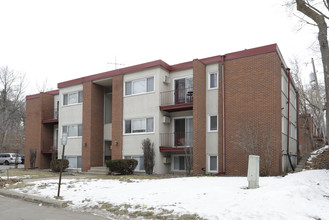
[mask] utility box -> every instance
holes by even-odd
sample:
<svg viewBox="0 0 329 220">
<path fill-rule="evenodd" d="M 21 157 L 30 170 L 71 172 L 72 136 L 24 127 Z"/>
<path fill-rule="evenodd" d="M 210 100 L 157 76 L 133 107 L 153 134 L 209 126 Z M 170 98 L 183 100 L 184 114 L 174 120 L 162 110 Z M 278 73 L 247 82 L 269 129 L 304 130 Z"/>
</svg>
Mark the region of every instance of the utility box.
<svg viewBox="0 0 329 220">
<path fill-rule="evenodd" d="M 259 163 L 260 157 L 256 155 L 249 155 L 248 168 L 248 178 L 247 176 L 248 182 L 248 188 L 251 189 L 259 188 Z"/>
</svg>

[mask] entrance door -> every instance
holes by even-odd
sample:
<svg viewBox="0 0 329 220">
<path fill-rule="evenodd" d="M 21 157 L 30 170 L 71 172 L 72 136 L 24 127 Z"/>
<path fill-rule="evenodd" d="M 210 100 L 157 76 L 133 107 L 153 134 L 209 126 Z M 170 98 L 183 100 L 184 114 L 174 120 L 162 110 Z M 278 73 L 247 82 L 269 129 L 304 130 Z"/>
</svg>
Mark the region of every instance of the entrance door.
<svg viewBox="0 0 329 220">
<path fill-rule="evenodd" d="M 178 104 L 185 103 L 185 78 L 181 79 L 175 80 L 175 104 Z"/>
<path fill-rule="evenodd" d="M 177 146 L 190 146 L 192 145 L 193 137 L 193 118 L 183 118 L 179 119 L 174 119 L 174 145 Z"/>
<path fill-rule="evenodd" d="M 105 161 L 113 159 L 112 158 L 112 152 L 111 147 L 112 145 L 112 141 L 105 141 L 104 148 L 104 166 L 105 164 L 106 166 Z"/>
<path fill-rule="evenodd" d="M 184 118 L 182 119 L 175 119 L 174 122 L 174 134 L 175 146 L 184 146 L 185 144 L 185 120 Z"/>
</svg>

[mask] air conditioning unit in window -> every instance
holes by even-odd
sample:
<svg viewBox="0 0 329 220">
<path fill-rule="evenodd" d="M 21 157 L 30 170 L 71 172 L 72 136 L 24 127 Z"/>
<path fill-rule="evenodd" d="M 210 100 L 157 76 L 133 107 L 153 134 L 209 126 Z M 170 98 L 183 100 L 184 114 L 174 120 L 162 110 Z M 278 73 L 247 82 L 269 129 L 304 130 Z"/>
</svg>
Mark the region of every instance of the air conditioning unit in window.
<svg viewBox="0 0 329 220">
<path fill-rule="evenodd" d="M 163 159 L 163 163 L 166 164 L 170 164 L 171 162 L 171 157 L 164 157 Z"/>
<path fill-rule="evenodd" d="M 163 79 L 163 83 L 168 84 L 169 84 L 170 80 L 169 76 L 167 75 L 165 75 Z"/>
<path fill-rule="evenodd" d="M 167 116 L 163 116 L 162 121 L 164 124 L 169 124 L 171 120 L 170 117 Z"/>
</svg>

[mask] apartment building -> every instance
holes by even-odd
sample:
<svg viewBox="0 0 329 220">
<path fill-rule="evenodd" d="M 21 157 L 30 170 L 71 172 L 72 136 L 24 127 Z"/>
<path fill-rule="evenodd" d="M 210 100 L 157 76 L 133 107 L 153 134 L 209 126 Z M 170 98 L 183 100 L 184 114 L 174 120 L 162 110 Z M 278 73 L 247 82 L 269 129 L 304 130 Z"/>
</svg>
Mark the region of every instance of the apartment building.
<svg viewBox="0 0 329 220">
<path fill-rule="evenodd" d="M 270 149 L 270 158 L 261 156 L 261 160 L 270 160 L 269 175 L 279 175 L 291 169 L 288 156 L 289 155 L 292 166 L 296 166 L 298 149 L 297 94 L 288 69 L 276 44 L 260 47 L 202 59 L 198 59 L 174 65 L 169 65 L 161 60 L 154 61 L 59 83 L 58 90 L 32 95 L 26 97 L 26 142 L 25 151 L 26 161 L 25 166 L 29 168 L 29 151 L 33 148 L 37 150 L 36 166 L 40 168 L 48 168 L 52 155 L 57 155 L 61 158 L 62 149 L 61 140 L 63 132 L 68 133 L 68 140 L 65 150 L 65 156 L 70 162 L 70 167 L 87 171 L 93 166 L 105 166 L 105 160 L 127 158 L 136 159 L 139 163 L 135 171 L 144 172 L 143 160 L 142 141 L 148 137 L 154 144 L 155 152 L 155 162 L 154 173 L 160 174 L 185 172 L 186 166 L 185 150 L 193 147 L 193 173 L 197 175 L 207 173 L 233 175 L 247 175 L 248 153 L 241 146 L 249 141 L 254 141 L 247 132 L 258 133 L 255 139 Z"/>
</svg>

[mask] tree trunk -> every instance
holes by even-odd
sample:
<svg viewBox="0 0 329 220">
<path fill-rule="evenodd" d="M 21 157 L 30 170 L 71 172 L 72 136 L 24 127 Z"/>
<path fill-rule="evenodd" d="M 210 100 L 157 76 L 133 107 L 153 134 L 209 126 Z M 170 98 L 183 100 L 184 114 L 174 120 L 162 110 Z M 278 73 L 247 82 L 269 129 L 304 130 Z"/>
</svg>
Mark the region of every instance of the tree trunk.
<svg viewBox="0 0 329 220">
<path fill-rule="evenodd" d="M 320 48 L 321 55 L 323 67 L 324 75 L 326 99 L 325 101 L 326 117 L 326 138 L 328 138 L 329 126 L 329 52 L 327 30 L 328 27 L 326 21 L 325 22 L 326 17 L 325 16 L 321 11 L 310 5 L 308 1 L 302 0 L 296 0 L 297 6 L 297 10 L 301 12 L 315 22 L 319 30 L 318 35 L 318 40 Z"/>
<path fill-rule="evenodd" d="M 327 36 L 327 25 L 324 19 L 324 17 L 322 23 L 318 24 L 319 31 L 318 35 L 318 39 L 320 47 L 321 54 L 323 67 L 325 84 L 325 90 L 326 98 L 325 102 L 326 116 L 326 140 L 329 136 L 329 87 L 329 50 Z"/>
</svg>

